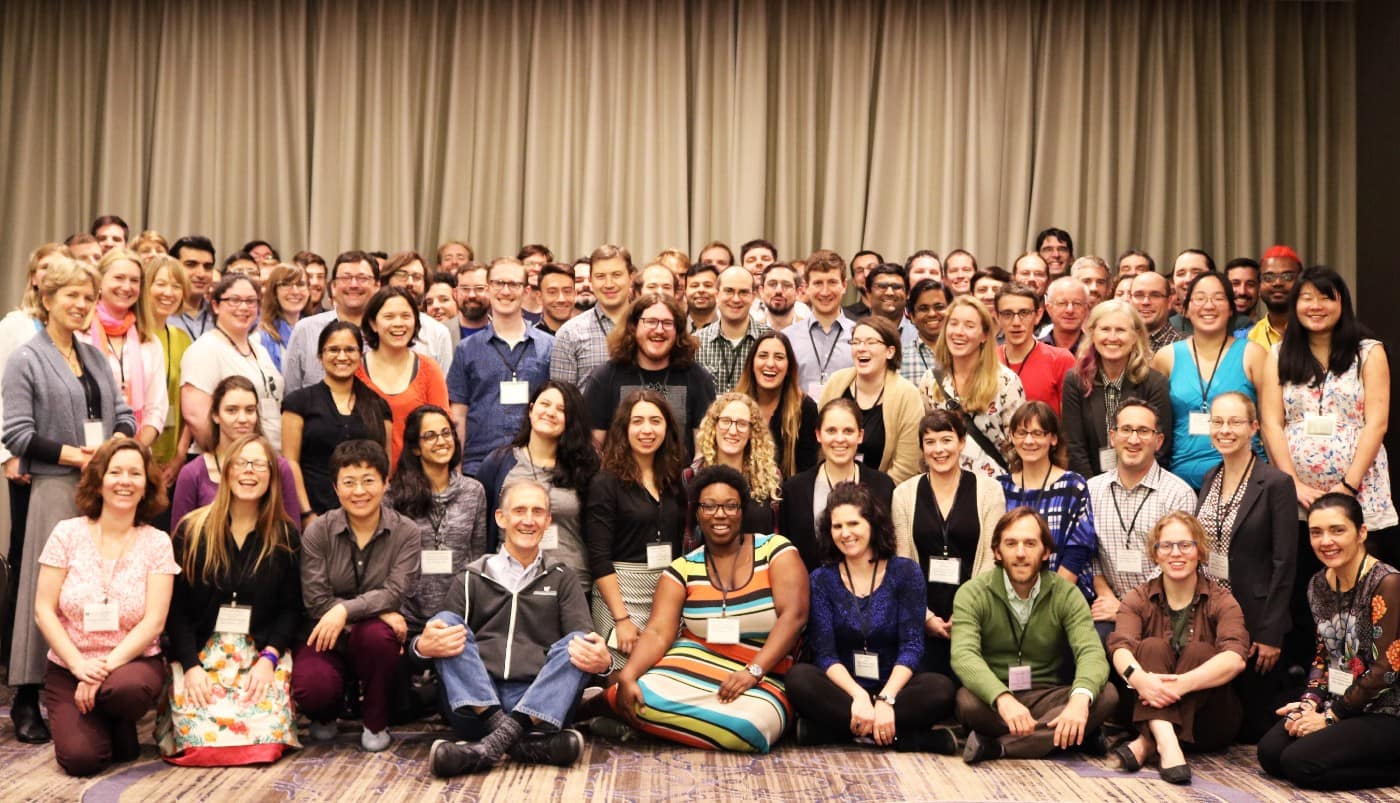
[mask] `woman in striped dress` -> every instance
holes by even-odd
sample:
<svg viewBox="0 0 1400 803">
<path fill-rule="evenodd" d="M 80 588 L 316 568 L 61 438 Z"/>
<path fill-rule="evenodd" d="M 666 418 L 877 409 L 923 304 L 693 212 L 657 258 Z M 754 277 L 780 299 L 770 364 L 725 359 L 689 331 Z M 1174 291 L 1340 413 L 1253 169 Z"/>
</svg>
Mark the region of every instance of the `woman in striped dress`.
<svg viewBox="0 0 1400 803">
<path fill-rule="evenodd" d="M 739 524 L 750 494 L 742 474 L 727 466 L 714 466 L 697 473 L 691 491 L 698 526 L 703 532 L 705 545 L 674 561 L 661 577 L 649 622 L 609 694 L 612 707 L 633 726 L 653 735 L 693 747 L 767 753 L 783 732 L 792 713 L 781 676 L 792 666 L 792 654 L 808 615 L 809 593 L 807 572 L 797 550 L 783 536 L 748 534 Z"/>
</svg>

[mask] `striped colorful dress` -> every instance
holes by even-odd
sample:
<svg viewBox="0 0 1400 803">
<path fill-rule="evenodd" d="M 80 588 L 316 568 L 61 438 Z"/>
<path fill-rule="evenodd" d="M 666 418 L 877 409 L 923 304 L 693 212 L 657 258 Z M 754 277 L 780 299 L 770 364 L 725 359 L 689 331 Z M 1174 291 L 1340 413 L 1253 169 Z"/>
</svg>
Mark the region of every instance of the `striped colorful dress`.
<svg viewBox="0 0 1400 803">
<path fill-rule="evenodd" d="M 769 573 L 771 560 L 787 551 L 796 555 L 795 547 L 781 535 L 754 535 L 754 572 L 748 584 L 728 594 L 725 604 L 720 589 L 710 582 L 703 546 L 677 559 L 663 573 L 661 582 L 676 582 L 686 587 L 682 633 L 661 660 L 638 679 L 645 703 L 639 714 L 646 731 L 656 736 L 698 748 L 767 753 L 785 730 L 791 711 L 781 677 L 792 664 L 790 655 L 773 667 L 761 682 L 730 703 L 720 703 L 717 692 L 730 674 L 752 662 L 763 646 L 777 619 Z M 740 618 L 740 642 L 736 644 L 711 644 L 706 641 L 709 620 L 719 618 L 723 607 L 731 618 Z"/>
</svg>

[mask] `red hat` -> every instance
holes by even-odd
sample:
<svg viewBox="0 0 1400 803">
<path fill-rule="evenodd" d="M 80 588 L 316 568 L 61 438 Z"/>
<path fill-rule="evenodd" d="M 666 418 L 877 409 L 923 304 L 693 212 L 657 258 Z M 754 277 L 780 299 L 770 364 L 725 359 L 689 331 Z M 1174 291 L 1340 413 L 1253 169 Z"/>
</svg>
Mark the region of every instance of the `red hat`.
<svg viewBox="0 0 1400 803">
<path fill-rule="evenodd" d="M 1290 259 L 1296 263 L 1301 265 L 1301 260 L 1294 249 L 1287 245 L 1273 245 L 1264 252 L 1261 262 L 1270 259 Z"/>
</svg>

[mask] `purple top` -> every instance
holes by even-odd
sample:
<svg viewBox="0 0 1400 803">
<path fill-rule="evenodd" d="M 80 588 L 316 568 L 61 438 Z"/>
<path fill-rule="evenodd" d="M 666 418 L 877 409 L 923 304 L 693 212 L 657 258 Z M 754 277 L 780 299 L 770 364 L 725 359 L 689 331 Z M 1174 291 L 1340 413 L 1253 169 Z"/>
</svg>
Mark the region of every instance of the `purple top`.
<svg viewBox="0 0 1400 803">
<path fill-rule="evenodd" d="M 824 671 L 841 662 L 863 688 L 879 689 L 888 678 L 895 665 L 903 665 L 916 672 L 920 669 L 924 649 L 923 628 L 926 605 L 925 583 L 919 565 L 906 558 L 894 557 L 889 560 L 884 580 L 871 596 L 857 599 L 843 584 L 839 564 L 824 566 L 810 573 L 811 599 L 807 633 L 815 665 Z M 854 670 L 854 651 L 863 649 L 878 653 L 880 680 L 857 679 Z"/>
<path fill-rule="evenodd" d="M 198 508 L 212 503 L 219 487 L 209 477 L 203 457 L 199 456 L 187 462 L 179 472 L 171 502 L 171 522 L 173 530 L 186 514 Z M 299 533 L 302 525 L 302 511 L 297 494 L 294 475 L 288 461 L 279 456 L 277 460 L 281 474 L 282 496 L 285 510 Z"/>
</svg>

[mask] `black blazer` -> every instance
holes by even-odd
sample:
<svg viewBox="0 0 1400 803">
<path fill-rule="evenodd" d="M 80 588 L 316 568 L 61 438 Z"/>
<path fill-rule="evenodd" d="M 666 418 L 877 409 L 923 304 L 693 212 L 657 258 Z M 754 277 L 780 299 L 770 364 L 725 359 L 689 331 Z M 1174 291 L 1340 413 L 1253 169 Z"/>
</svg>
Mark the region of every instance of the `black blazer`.
<svg viewBox="0 0 1400 803">
<path fill-rule="evenodd" d="M 819 481 L 820 463 L 817 466 L 788 478 L 782 485 L 782 502 L 779 513 L 781 533 L 796 546 L 809 572 L 822 565 L 816 527 L 813 501 L 815 484 Z M 885 473 L 858 463 L 858 482 L 870 490 L 874 498 L 888 514 L 894 490 L 893 480 Z"/>
<path fill-rule="evenodd" d="M 1230 533 L 1229 568 L 1231 590 L 1242 609 L 1252 642 L 1280 648 L 1290 627 L 1290 596 L 1297 566 L 1298 528 L 1298 504 L 1294 484 L 1288 475 L 1263 462 L 1256 462 Z M 1198 499 L 1197 514 L 1221 466 L 1217 465 L 1205 473 Z"/>
<path fill-rule="evenodd" d="M 1067 445 L 1069 468 L 1087 479 L 1104 473 L 1099 456 L 1100 450 L 1109 447 L 1103 385 L 1096 379 L 1089 396 L 1085 397 L 1082 383 L 1076 370 L 1072 369 L 1066 374 L 1062 388 L 1062 427 Z M 1165 437 L 1156 457 L 1158 463 L 1165 466 L 1170 464 L 1174 420 L 1168 379 L 1159 372 L 1150 369 L 1142 383 L 1134 383 L 1124 377 L 1121 399 L 1133 397 L 1142 399 L 1157 413 L 1159 430 Z"/>
</svg>

